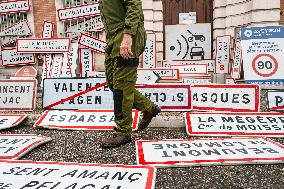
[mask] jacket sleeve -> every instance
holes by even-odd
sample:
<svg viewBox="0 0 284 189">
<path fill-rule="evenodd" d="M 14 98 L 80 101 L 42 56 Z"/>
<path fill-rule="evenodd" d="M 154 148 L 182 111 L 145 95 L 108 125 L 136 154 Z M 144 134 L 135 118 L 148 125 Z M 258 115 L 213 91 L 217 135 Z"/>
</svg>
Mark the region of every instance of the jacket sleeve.
<svg viewBox="0 0 284 189">
<path fill-rule="evenodd" d="M 126 8 L 126 13 L 125 24 L 124 33 L 127 33 L 133 35 L 131 36 L 135 36 L 138 28 L 138 25 L 141 20 L 141 18 L 140 18 L 143 13 L 142 12 L 142 4 L 141 0 L 124 0 L 124 1 Z"/>
</svg>

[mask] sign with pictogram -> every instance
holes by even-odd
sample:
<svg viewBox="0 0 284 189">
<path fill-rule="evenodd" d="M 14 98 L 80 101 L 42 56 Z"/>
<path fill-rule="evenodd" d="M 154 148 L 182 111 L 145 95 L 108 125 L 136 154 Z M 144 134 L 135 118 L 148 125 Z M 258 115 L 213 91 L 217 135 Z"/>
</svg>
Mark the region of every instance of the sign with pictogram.
<svg viewBox="0 0 284 189">
<path fill-rule="evenodd" d="M 30 0 L 15 0 L 13 1 L 4 1 L 0 2 L 0 14 L 7 14 L 21 12 L 29 12 L 30 10 Z"/>
<path fill-rule="evenodd" d="M 267 107 L 269 111 L 284 111 L 284 90 L 268 90 L 267 93 Z"/>
<path fill-rule="evenodd" d="M 0 114 L 0 130 L 6 129 L 9 128 L 14 127 L 20 124 L 27 116 L 26 114 Z"/>
<path fill-rule="evenodd" d="M 215 73 L 230 73 L 230 57 L 231 41 L 231 37 L 230 35 L 227 35 L 223 36 L 218 36 L 216 39 L 216 55 L 215 70 L 214 68 Z"/>
<path fill-rule="evenodd" d="M 31 77 L 35 78 L 37 75 L 37 70 L 32 66 L 25 66 L 21 68 L 15 73 L 15 77 Z"/>
</svg>

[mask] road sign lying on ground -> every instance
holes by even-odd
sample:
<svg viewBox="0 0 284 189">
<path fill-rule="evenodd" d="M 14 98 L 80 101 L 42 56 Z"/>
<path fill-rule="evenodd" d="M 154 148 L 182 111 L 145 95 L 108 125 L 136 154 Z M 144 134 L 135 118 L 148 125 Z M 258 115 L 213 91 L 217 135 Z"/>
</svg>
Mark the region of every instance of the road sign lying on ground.
<svg viewBox="0 0 284 189">
<path fill-rule="evenodd" d="M 1 130 L 13 127 L 18 125 L 28 116 L 25 114 L 0 114 L 0 130 Z"/>
<path fill-rule="evenodd" d="M 25 36 L 32 35 L 32 32 L 29 25 L 28 21 L 25 19 L 26 20 L 22 20 L 11 26 L 7 28 L 0 32 L 0 36 Z M 1 7 L 1 2 L 0 5 Z"/>
<path fill-rule="evenodd" d="M 18 53 L 16 48 L 2 48 L 2 65 L 5 66 L 13 66 L 22 65 L 31 64 L 35 64 L 36 60 L 35 59 L 35 55 L 32 53 Z"/>
<path fill-rule="evenodd" d="M 29 134 L 0 134 L 0 159 L 17 159 L 24 155 L 31 150 L 36 147 L 51 140 L 51 138 L 44 137 L 39 135 Z"/>
<path fill-rule="evenodd" d="M 113 130 L 116 126 L 114 119 L 114 110 L 71 110 L 69 111 L 45 111 L 39 119 L 34 125 L 34 127 L 41 127 L 55 129 L 59 129 L 82 130 Z M 132 114 L 133 119 L 132 126 L 132 130 L 137 130 L 138 126 L 139 116 L 139 111 L 133 109 Z"/>
<path fill-rule="evenodd" d="M 8 1 L 0 2 L 0 14 L 16 13 L 19 12 L 26 12 L 30 11 L 30 1 L 28 0 L 18 0 L 14 1 Z"/>
<path fill-rule="evenodd" d="M 211 85 L 195 85 L 191 87 L 192 109 L 197 110 L 209 110 L 222 111 L 243 112 L 259 112 L 260 90 L 259 86 L 255 85 L 219 85 L 213 84 Z"/>
<path fill-rule="evenodd" d="M 50 189 L 54 188 L 63 189 L 92 189 L 135 189 L 154 189 L 156 169 L 150 166 L 128 165 L 113 165 L 93 164 L 89 163 L 87 164 L 60 162 L 44 162 L 22 161 L 10 161 L 0 160 L 0 182 L 12 189 L 17 188 L 40 188 L 45 187 Z"/>
<path fill-rule="evenodd" d="M 179 74 L 190 76 L 204 75 L 208 75 L 209 74 L 208 69 L 208 65 L 206 64 L 196 64 L 182 65 L 172 64 L 171 67 L 173 69 L 179 69 Z"/>
<path fill-rule="evenodd" d="M 138 154 L 137 161 L 139 164 L 146 165 L 151 165 L 159 167 L 193 166 L 217 165 L 240 164 L 281 163 L 284 161 L 284 146 L 269 139 L 265 138 L 252 138 L 231 138 L 201 139 L 193 139 L 181 140 L 177 139 L 169 140 L 142 140 L 136 142 L 136 150 Z"/>
<path fill-rule="evenodd" d="M 32 111 L 35 109 L 36 105 L 36 92 L 37 80 L 12 80 L 6 79 L 8 80 L 0 80 L 0 110 L 19 111 Z"/>
<path fill-rule="evenodd" d="M 276 113 L 265 112 L 249 113 L 209 113 L 193 112 L 189 112 L 185 114 L 187 132 L 189 135 L 200 136 L 245 136 L 261 136 L 284 137 L 284 114 Z"/>
<path fill-rule="evenodd" d="M 273 111 L 284 111 L 284 90 L 268 90 L 267 95 L 267 102 L 268 110 Z"/>
</svg>

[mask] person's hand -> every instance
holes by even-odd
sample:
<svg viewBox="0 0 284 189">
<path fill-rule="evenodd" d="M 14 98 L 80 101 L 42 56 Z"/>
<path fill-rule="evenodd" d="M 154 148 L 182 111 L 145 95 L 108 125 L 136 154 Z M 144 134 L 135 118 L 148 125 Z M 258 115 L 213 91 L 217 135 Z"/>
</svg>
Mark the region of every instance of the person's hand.
<svg viewBox="0 0 284 189">
<path fill-rule="evenodd" d="M 131 48 L 132 48 L 132 36 L 129 34 L 125 33 L 123 37 L 123 38 L 120 48 L 120 54 L 124 59 L 128 59 L 132 57 L 133 55 Z"/>
</svg>

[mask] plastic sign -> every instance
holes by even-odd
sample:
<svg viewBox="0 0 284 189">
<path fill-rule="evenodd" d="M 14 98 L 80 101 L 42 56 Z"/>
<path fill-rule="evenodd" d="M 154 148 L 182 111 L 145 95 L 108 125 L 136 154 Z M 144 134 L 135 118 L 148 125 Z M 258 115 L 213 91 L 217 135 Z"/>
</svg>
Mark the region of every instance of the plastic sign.
<svg viewBox="0 0 284 189">
<path fill-rule="evenodd" d="M 241 44 L 238 40 L 238 42 L 236 42 L 235 47 L 235 51 L 234 60 L 232 68 L 231 77 L 235 79 L 240 79 L 241 70 L 242 64 L 242 55 L 241 48 Z"/>
<path fill-rule="evenodd" d="M 95 71 L 94 58 L 94 54 L 92 50 L 90 49 L 84 48 L 80 48 L 80 59 L 79 57 L 80 63 L 80 76 L 83 77 L 89 77 L 91 72 L 93 72 Z"/>
<path fill-rule="evenodd" d="M 91 31 L 100 31 L 104 30 L 104 26 L 102 20 L 102 18 L 99 14 L 98 16 L 92 17 L 89 19 L 79 23 L 75 24 L 76 25 L 67 26 L 65 32 L 68 33 L 80 32 L 81 33 Z"/>
<path fill-rule="evenodd" d="M 0 14 L 5 14 L 21 12 L 26 12 L 30 11 L 30 1 L 28 0 L 17 0 L 13 1 L 10 1 L 0 2 Z"/>
<path fill-rule="evenodd" d="M 2 65 L 5 66 L 15 66 L 20 65 L 35 64 L 36 60 L 35 59 L 35 55 L 31 53 L 18 53 L 16 49 L 17 48 L 2 48 Z"/>
<path fill-rule="evenodd" d="M 212 81 L 211 77 L 199 77 L 197 78 L 186 78 L 181 81 L 185 84 L 191 85 L 198 84 L 211 84 L 212 82 Z"/>
<path fill-rule="evenodd" d="M 32 77 L 35 78 L 37 75 L 37 70 L 32 66 L 25 66 L 21 68 L 15 73 L 15 77 L 30 77 L 28 78 Z"/>
<path fill-rule="evenodd" d="M 284 111 L 284 90 L 268 90 L 267 95 L 267 105 L 269 110 L 272 111 Z"/>
<path fill-rule="evenodd" d="M 114 165 L 110 164 L 106 165 L 100 164 L 90 164 L 92 163 L 85 164 L 61 162 L 43 162 L 21 161 L 10 161 L 0 160 L 0 183 L 7 185 L 9 189 L 23 188 L 40 188 L 45 187 L 51 189 L 72 189 L 92 189 L 90 188 L 102 189 L 154 189 L 156 171 L 153 167 L 138 165 Z"/>
<path fill-rule="evenodd" d="M 25 114 L 0 114 L 0 130 L 1 130 L 13 127 L 18 125 L 28 116 Z"/>
<path fill-rule="evenodd" d="M 188 65 L 195 64 L 208 64 L 208 70 L 209 72 L 213 72 L 214 70 L 215 63 L 215 59 L 206 59 L 202 60 L 177 60 L 163 61 L 163 67 L 166 67 L 170 68 L 172 64 Z"/>
<path fill-rule="evenodd" d="M 255 136 L 259 136 L 284 137 L 284 114 L 267 112 L 249 113 L 201 113 L 189 112 L 185 114 L 186 126 L 187 134 L 195 136 Z"/>
<path fill-rule="evenodd" d="M 36 105 L 36 92 L 37 80 L 0 80 L 0 110 L 19 111 L 32 111 L 35 109 Z"/>
<path fill-rule="evenodd" d="M 44 21 L 43 23 L 42 30 L 42 38 L 52 38 L 54 34 L 55 26 L 56 25 L 52 22 L 48 21 Z"/>
<path fill-rule="evenodd" d="M 259 112 L 260 90 L 259 86 L 255 85 L 220 85 L 212 84 L 210 85 L 195 85 L 191 87 L 191 91 L 192 107 L 193 110 L 213 110 L 218 111 L 247 112 Z"/>
<path fill-rule="evenodd" d="M 95 3 L 91 4 L 87 4 L 79 6 L 66 8 L 56 10 L 58 11 L 58 15 L 59 21 L 63 21 L 80 18 L 95 16 L 100 15 L 99 5 L 98 3 Z"/>
<path fill-rule="evenodd" d="M 30 53 L 58 53 L 69 52 L 70 48 L 70 39 L 68 38 L 57 38 L 49 39 L 33 38 L 35 39 L 29 38 L 18 38 L 17 41 L 17 52 Z"/>
<path fill-rule="evenodd" d="M 282 163 L 284 159 L 284 146 L 269 139 L 265 138 L 225 138 L 207 139 L 195 139 L 181 140 L 177 139 L 169 140 L 144 140 L 135 142 L 138 154 L 137 161 L 138 163 L 144 165 L 151 165 L 159 167 L 193 166 L 218 165 L 241 164 L 277 163 Z"/>
<path fill-rule="evenodd" d="M 154 68 L 158 67 L 156 65 L 156 34 L 154 33 L 147 33 L 147 37 L 145 49 L 142 56 L 142 67 L 145 68 Z"/>
<path fill-rule="evenodd" d="M 21 21 L 7 28 L 2 31 L 0 31 L 0 36 L 25 36 L 32 35 L 32 32 L 30 28 L 29 24 L 27 20 L 21 20 Z M 1 7 L 1 2 L 0 5 Z"/>
<path fill-rule="evenodd" d="M 100 40 L 96 38 L 83 34 L 82 34 L 79 39 L 79 42 L 78 43 L 83 46 L 87 48 L 89 48 L 95 51 L 100 53 L 104 53 L 105 52 L 106 42 Z"/>
<path fill-rule="evenodd" d="M 231 40 L 231 36 L 229 35 L 225 35 L 227 36 L 218 36 L 216 40 L 216 60 L 215 69 L 215 73 L 230 73 L 230 58 Z"/>
<path fill-rule="evenodd" d="M 137 79 L 136 83 L 137 85 L 142 84 L 140 85 L 145 84 L 153 84 L 158 83 L 158 81 L 162 78 L 159 75 L 152 70 L 148 69 L 138 69 L 137 72 Z"/>
<path fill-rule="evenodd" d="M 195 64 L 183 65 L 171 64 L 171 68 L 174 69 L 179 69 L 179 74 L 190 76 L 203 75 L 207 75 L 209 74 L 208 69 L 208 64 Z"/>
<path fill-rule="evenodd" d="M 0 134 L 0 159 L 17 159 L 24 155 L 31 150 L 36 147 L 51 140 L 51 138 L 49 138 L 32 134 Z M 0 179 L 0 180 L 3 179 L 2 175 Z"/>
<path fill-rule="evenodd" d="M 190 86 L 188 85 L 165 85 L 159 84 L 161 85 L 154 85 L 136 86 L 136 89 L 144 95 L 150 99 L 156 104 L 157 104 L 161 107 L 163 111 L 187 111 L 191 109 L 191 105 Z"/>
<path fill-rule="evenodd" d="M 40 127 L 56 129 L 61 129 L 82 130 L 113 130 L 116 126 L 114 119 L 114 110 L 80 110 L 58 111 L 52 110 L 54 111 L 45 111 L 41 117 L 34 125 L 34 127 Z M 138 126 L 139 116 L 139 111 L 133 109 L 132 114 L 133 119 L 132 126 L 132 130 L 137 130 Z"/>
</svg>

